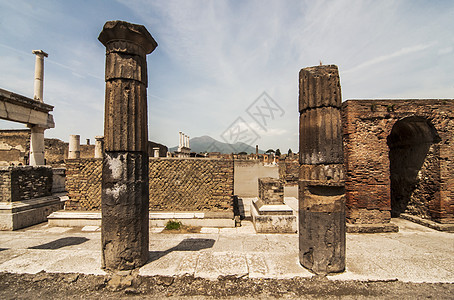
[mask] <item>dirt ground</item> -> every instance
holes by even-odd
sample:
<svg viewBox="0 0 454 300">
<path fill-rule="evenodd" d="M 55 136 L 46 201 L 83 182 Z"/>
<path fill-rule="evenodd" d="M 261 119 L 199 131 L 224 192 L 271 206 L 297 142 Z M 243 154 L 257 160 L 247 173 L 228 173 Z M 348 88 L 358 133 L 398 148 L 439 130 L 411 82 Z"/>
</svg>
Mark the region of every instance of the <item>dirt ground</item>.
<svg viewBox="0 0 454 300">
<path fill-rule="evenodd" d="M 218 278 L 214 281 L 188 276 L 178 277 L 164 277 L 160 276 L 146 277 L 128 274 L 101 276 L 77 274 L 61 274 L 41 272 L 37 274 L 22 274 L 0 273 L 0 299 L 128 299 L 132 298 L 149 299 L 160 299 L 164 298 L 181 299 L 206 299 L 210 298 L 223 299 L 252 299 L 257 298 L 266 299 L 285 298 L 312 299 L 431 299 L 454 299 L 454 283 L 447 284 L 439 283 L 406 283 L 397 281 L 375 282 L 345 281 L 330 281 L 323 277 L 308 279 L 303 278 L 279 279 Z"/>
</svg>

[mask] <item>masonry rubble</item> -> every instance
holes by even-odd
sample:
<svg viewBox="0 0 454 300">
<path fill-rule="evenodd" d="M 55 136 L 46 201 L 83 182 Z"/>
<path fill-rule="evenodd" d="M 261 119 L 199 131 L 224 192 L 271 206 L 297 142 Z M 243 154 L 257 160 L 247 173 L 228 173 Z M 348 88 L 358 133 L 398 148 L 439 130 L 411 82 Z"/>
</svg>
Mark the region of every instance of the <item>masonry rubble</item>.
<svg viewBox="0 0 454 300">
<path fill-rule="evenodd" d="M 301 69 L 299 76 L 299 87 L 300 139 L 299 160 L 300 164 L 299 185 L 299 250 L 300 264 L 317 274 L 326 274 L 345 271 L 346 232 L 345 217 L 345 198 L 340 109 L 341 105 L 341 91 L 337 65 L 326 65 Z"/>
<path fill-rule="evenodd" d="M 106 104 L 104 133 L 105 151 L 103 160 L 102 183 L 102 228 L 101 232 L 102 248 L 102 267 L 109 270 L 125 270 L 138 268 L 146 263 L 149 257 L 148 206 L 149 197 L 148 158 L 147 98 L 146 93 L 148 81 L 146 55 L 151 53 L 158 45 L 144 26 L 120 21 L 107 21 L 98 39 L 106 48 L 106 93 L 105 98 Z"/>
</svg>

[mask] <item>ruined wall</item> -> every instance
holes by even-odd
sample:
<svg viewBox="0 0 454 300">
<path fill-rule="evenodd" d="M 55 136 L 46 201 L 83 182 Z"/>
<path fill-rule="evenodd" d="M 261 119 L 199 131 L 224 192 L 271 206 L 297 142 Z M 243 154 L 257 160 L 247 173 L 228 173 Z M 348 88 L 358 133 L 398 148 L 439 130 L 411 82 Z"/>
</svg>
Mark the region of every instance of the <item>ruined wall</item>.
<svg viewBox="0 0 454 300">
<path fill-rule="evenodd" d="M 70 159 L 66 160 L 66 190 L 68 193 L 69 200 L 65 204 L 65 209 L 70 210 L 101 210 L 101 187 L 102 165 L 102 159 L 96 159 L 92 158 L 90 159 Z"/>
<path fill-rule="evenodd" d="M 150 194 L 150 210 L 195 211 L 219 211 L 232 210 L 233 182 L 233 161 L 224 159 L 162 158 L 157 159 L 151 158 L 149 162 Z M 101 206 L 101 179 L 102 159 L 73 159 L 66 161 L 66 188 L 70 199 L 66 204 L 66 210 L 99 210 Z"/>
<path fill-rule="evenodd" d="M 233 182 L 233 160 L 215 159 L 190 159 L 168 158 L 163 158 L 159 159 L 150 159 L 150 191 L 150 210 L 159 210 L 214 211 L 232 210 Z"/>
<path fill-rule="evenodd" d="M 10 202 L 30 199 L 47 196 L 51 195 L 52 187 L 52 181 L 53 173 L 51 168 L 42 166 L 37 167 L 27 166 L 21 166 L 17 167 L 0 167 L 0 202 Z"/>
<path fill-rule="evenodd" d="M 19 165 L 19 164 L 26 165 L 26 161 L 25 157 L 28 157 L 30 138 L 30 129 L 20 129 L 16 130 L 0 130 L 0 165 L 7 166 L 12 165 L 10 164 Z"/>
<path fill-rule="evenodd" d="M 296 185 L 298 184 L 299 172 L 299 163 L 298 158 L 295 154 L 295 158 L 286 157 L 285 159 L 279 161 L 279 177 L 288 185 Z"/>
<path fill-rule="evenodd" d="M 384 223 L 389 222 L 391 215 L 391 192 L 390 149 L 387 143 L 392 130 L 397 121 L 410 117 L 421 117 L 434 127 L 439 138 L 433 145 L 429 147 L 422 163 L 422 167 L 415 171 L 415 188 L 410 194 L 405 212 L 441 222 L 454 222 L 454 147 L 452 139 L 452 133 L 454 129 L 454 100 L 350 100 L 343 103 L 342 108 L 344 152 L 346 171 L 346 188 L 347 222 L 352 223 Z M 403 151 L 398 149 L 410 145 L 405 145 L 405 132 L 403 132 L 396 150 L 395 168 L 399 169 L 399 159 L 404 160 Z M 409 141 L 415 147 L 406 153 L 418 150 L 416 142 Z M 399 171 L 393 171 L 393 176 L 403 178 Z M 418 134 L 422 129 L 415 128 L 413 134 Z"/>
</svg>

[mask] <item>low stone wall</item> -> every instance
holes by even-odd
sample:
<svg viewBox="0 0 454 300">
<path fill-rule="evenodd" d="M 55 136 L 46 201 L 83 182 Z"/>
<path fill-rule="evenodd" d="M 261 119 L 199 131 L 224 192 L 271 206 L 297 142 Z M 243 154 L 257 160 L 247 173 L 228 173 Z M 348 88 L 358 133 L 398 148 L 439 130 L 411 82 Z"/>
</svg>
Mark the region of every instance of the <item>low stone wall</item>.
<svg viewBox="0 0 454 300">
<path fill-rule="evenodd" d="M 150 210 L 157 211 L 233 211 L 233 160 L 214 159 L 178 158 L 150 158 L 149 164 L 150 192 Z M 101 210 L 101 191 L 102 159 L 72 159 L 66 161 L 66 187 L 70 200 L 66 202 L 65 210 Z"/>
<path fill-rule="evenodd" d="M 20 166 L 16 167 L 4 167 L 0 168 L 0 202 L 10 202 L 19 201 L 42 197 L 50 196 L 52 191 L 53 175 L 52 168 L 43 166 L 36 167 L 28 166 Z"/>
</svg>

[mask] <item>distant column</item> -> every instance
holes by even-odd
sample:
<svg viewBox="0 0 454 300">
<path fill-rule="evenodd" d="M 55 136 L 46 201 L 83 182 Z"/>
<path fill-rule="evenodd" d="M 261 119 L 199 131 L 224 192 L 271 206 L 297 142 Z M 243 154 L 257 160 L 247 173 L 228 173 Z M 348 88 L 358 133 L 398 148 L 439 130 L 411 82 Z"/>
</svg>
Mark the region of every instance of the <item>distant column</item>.
<svg viewBox="0 0 454 300">
<path fill-rule="evenodd" d="M 104 137 L 102 136 L 95 136 L 95 151 L 94 158 L 103 158 L 104 141 Z"/>
<path fill-rule="evenodd" d="M 160 148 L 156 147 L 154 148 L 153 149 L 154 153 L 154 157 L 159 157 L 160 156 L 159 153 L 159 149 Z"/>
<path fill-rule="evenodd" d="M 80 158 L 80 135 L 70 135 L 69 144 L 68 159 L 75 159 Z"/>
<path fill-rule="evenodd" d="M 38 102 L 43 102 L 43 89 L 44 67 L 44 57 L 48 57 L 48 54 L 42 50 L 33 50 L 32 53 L 36 55 L 35 62 L 35 70 L 34 91 L 34 99 L 40 101 Z"/>
<path fill-rule="evenodd" d="M 106 47 L 106 69 L 105 121 L 104 132 L 105 152 L 103 161 L 102 182 L 102 227 L 101 231 L 102 251 L 102 267 L 109 270 L 125 270 L 137 268 L 145 264 L 149 256 L 149 223 L 148 206 L 149 200 L 148 151 L 147 102 L 147 70 L 146 55 L 151 53 L 158 45 L 144 26 L 129 23 L 122 21 L 108 21 L 97 39 Z"/>
<path fill-rule="evenodd" d="M 345 199 L 340 110 L 341 104 L 341 92 L 337 65 L 332 65 L 303 68 L 299 74 L 299 87 L 300 139 L 299 153 L 300 157 L 299 194 L 299 258 L 302 265 L 317 274 L 326 274 L 344 271 L 345 267 L 346 236 L 345 211 Z"/>
<path fill-rule="evenodd" d="M 183 146 L 182 137 L 182 133 L 180 130 L 179 135 L 179 148 L 182 148 Z"/>
<path fill-rule="evenodd" d="M 187 148 L 190 148 L 190 138 L 191 137 L 187 136 Z"/>
</svg>

